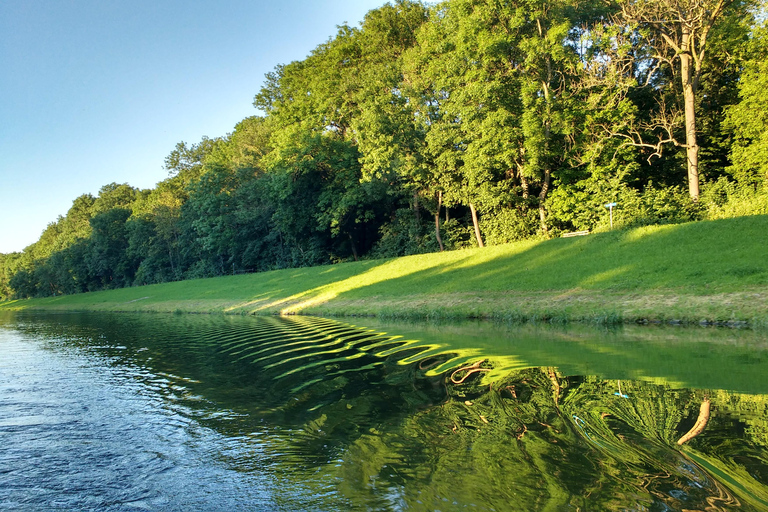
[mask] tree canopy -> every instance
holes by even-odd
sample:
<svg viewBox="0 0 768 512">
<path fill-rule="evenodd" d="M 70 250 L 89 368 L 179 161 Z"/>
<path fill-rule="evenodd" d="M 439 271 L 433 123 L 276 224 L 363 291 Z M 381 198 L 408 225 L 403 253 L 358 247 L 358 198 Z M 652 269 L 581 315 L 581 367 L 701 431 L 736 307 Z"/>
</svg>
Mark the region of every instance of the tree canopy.
<svg viewBox="0 0 768 512">
<path fill-rule="evenodd" d="M 175 145 L 164 163 L 169 175 L 154 188 L 140 191 L 127 184 L 106 184 L 96 197 L 86 194 L 75 199 L 69 212 L 46 227 L 39 240 L 20 253 L 0 255 L 0 299 L 64 294 L 185 279 L 496 244 L 572 231 L 605 229 L 610 221 L 606 203 L 615 202 L 614 222 L 621 225 L 683 221 L 738 214 L 766 213 L 768 206 L 765 63 L 768 49 L 761 5 L 751 0 L 668 2 L 664 0 L 621 0 L 610 4 L 588 0 L 449 0 L 431 6 L 412 0 L 399 0 L 369 12 L 359 27 L 345 25 L 302 60 L 275 66 L 253 98 L 260 115 L 245 118 L 226 136 Z"/>
</svg>

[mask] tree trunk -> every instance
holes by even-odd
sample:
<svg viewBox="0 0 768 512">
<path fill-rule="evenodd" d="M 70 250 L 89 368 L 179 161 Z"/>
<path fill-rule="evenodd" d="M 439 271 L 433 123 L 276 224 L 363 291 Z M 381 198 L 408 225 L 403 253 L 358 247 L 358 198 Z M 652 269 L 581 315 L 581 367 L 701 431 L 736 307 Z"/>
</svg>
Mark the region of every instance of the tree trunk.
<svg viewBox="0 0 768 512">
<path fill-rule="evenodd" d="M 413 207 L 417 224 L 420 225 L 421 221 L 420 209 L 417 192 L 413 192 Z"/>
<path fill-rule="evenodd" d="M 528 181 L 524 174 L 523 166 L 521 164 L 517 166 L 519 168 L 518 172 L 520 177 L 520 181 L 522 189 L 522 195 L 523 199 L 529 199 L 529 188 Z"/>
<path fill-rule="evenodd" d="M 549 169 L 545 169 L 544 174 L 544 179 L 541 190 L 539 196 L 539 210 L 541 227 L 543 234 L 548 232 L 546 221 L 546 212 L 544 203 L 546 199 L 551 180 L 551 172 Z"/>
<path fill-rule="evenodd" d="M 173 260 L 173 253 L 172 248 L 169 247 L 169 262 L 171 267 L 172 275 L 176 276 L 175 275 L 175 268 Z"/>
<path fill-rule="evenodd" d="M 689 192 L 690 196 L 694 201 L 698 201 L 699 197 L 699 174 L 698 170 L 699 162 L 699 146 L 697 142 L 696 129 L 695 102 L 695 95 L 696 91 L 695 82 L 695 69 L 692 63 L 692 57 L 690 53 L 684 52 L 679 55 L 681 66 L 681 75 L 684 97 L 684 107 L 686 134 L 686 146 Z M 684 51 L 689 44 L 684 44 Z"/>
<path fill-rule="evenodd" d="M 547 81 L 542 83 L 542 88 L 545 100 L 545 108 L 546 114 L 544 120 L 544 142 L 546 150 L 547 160 L 546 166 L 544 172 L 542 187 L 539 196 L 539 211 L 541 227 L 542 232 L 546 234 L 548 231 L 546 221 L 546 212 L 544 204 L 549 190 L 551 179 L 550 154 L 549 156 L 551 133 L 551 118 L 552 120 L 551 110 L 550 89 L 549 85 L 552 79 L 552 73 L 551 60 L 547 57 Z"/>
<path fill-rule="evenodd" d="M 351 248 L 355 262 L 359 261 L 358 255 L 355 243 L 353 238 L 351 234 L 347 233 L 350 241 Z"/>
<path fill-rule="evenodd" d="M 439 219 L 442 202 L 442 191 L 437 191 L 438 202 L 437 209 L 435 215 L 435 228 L 436 238 L 438 242 L 441 253 L 444 251 L 444 248 L 440 232 L 440 223 Z"/>
<path fill-rule="evenodd" d="M 476 237 L 479 247 L 484 247 L 484 244 L 481 235 L 479 227 L 478 218 L 476 210 L 473 203 L 469 203 L 474 228 Z"/>
</svg>

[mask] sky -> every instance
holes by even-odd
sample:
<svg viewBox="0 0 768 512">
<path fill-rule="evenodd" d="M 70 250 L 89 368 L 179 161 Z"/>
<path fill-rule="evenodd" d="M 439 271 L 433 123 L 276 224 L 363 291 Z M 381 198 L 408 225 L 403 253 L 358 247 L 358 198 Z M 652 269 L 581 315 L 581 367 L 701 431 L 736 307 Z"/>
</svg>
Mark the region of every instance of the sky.
<svg viewBox="0 0 768 512">
<path fill-rule="evenodd" d="M 0 253 L 20 251 L 37 240 L 47 225 L 66 213 L 75 198 L 86 193 L 97 195 L 100 188 L 109 183 L 127 183 L 138 188 L 151 188 L 168 176 L 162 163 L 178 142 L 197 143 L 204 137 L 226 136 L 241 119 L 260 113 L 251 105 L 264 80 L 264 75 L 279 64 L 304 59 L 315 47 L 331 38 L 343 22 L 357 27 L 367 11 L 385 4 L 387 0 L 229 0 L 222 2 L 195 0 L 28 0 L 0 2 Z"/>
</svg>

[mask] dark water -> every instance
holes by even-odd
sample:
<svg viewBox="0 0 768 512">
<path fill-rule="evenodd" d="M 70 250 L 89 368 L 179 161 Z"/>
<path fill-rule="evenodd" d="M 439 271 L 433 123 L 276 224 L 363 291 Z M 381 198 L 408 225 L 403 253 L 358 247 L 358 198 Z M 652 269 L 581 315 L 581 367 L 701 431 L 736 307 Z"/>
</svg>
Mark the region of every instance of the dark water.
<svg viewBox="0 0 768 512">
<path fill-rule="evenodd" d="M 651 510 L 768 510 L 768 339 L 764 333 L 721 329 L 629 328 L 602 331 L 585 328 L 501 327 L 479 323 L 456 325 L 386 325 L 364 320 L 360 326 L 324 319 L 146 315 L 0 314 L 0 510 Z"/>
</svg>

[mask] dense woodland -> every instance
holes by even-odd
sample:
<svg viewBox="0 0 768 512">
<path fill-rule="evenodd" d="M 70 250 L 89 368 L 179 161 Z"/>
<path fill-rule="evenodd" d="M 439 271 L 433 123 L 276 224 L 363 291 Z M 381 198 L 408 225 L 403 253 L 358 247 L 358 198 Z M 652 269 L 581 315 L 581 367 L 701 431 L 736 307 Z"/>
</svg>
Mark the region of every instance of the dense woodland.
<svg viewBox="0 0 768 512">
<path fill-rule="evenodd" d="M 615 201 L 614 225 L 633 225 L 768 213 L 768 37 L 763 6 L 752 0 L 451 0 L 435 5 L 401 0 L 369 12 L 359 27 L 345 26 L 303 60 L 277 66 L 254 96 L 259 115 L 244 119 L 226 136 L 176 145 L 164 162 L 169 176 L 148 191 L 117 183 L 103 186 L 97 197 L 83 194 L 22 253 L 0 255 L 0 299 L 56 295 L 177 280 L 497 244 L 576 231 L 607 229 L 609 211 L 604 205 Z"/>
</svg>

